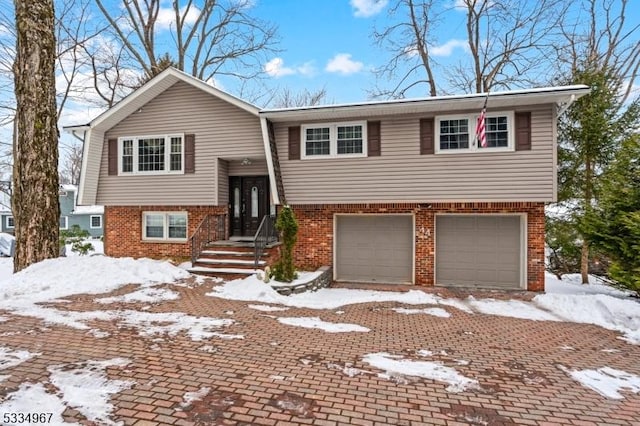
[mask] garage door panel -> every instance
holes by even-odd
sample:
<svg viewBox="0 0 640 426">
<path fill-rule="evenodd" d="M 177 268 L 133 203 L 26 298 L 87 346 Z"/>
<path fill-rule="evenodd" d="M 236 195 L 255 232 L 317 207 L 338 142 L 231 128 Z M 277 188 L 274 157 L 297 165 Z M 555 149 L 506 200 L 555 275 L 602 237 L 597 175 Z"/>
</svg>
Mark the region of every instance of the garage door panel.
<svg viewBox="0 0 640 426">
<path fill-rule="evenodd" d="M 491 215 L 441 215 L 436 217 L 436 283 L 442 285 L 453 285 L 504 288 L 520 288 L 521 272 L 520 268 L 522 247 L 521 242 L 520 217 L 513 215 L 509 216 Z"/>
<path fill-rule="evenodd" d="M 408 215 L 388 215 L 368 216 L 356 215 L 350 216 L 336 216 L 336 276 L 336 280 L 349 281 L 398 283 L 411 283 L 413 274 L 413 217 Z"/>
</svg>

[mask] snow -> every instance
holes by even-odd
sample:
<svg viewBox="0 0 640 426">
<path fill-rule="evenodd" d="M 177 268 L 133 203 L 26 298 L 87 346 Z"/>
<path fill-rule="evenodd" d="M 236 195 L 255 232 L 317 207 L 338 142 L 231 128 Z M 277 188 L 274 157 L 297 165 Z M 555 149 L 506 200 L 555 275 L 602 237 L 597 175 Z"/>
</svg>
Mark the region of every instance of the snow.
<svg viewBox="0 0 640 426">
<path fill-rule="evenodd" d="M 445 310 L 441 308 L 425 308 L 421 309 L 399 308 L 392 308 L 392 310 L 398 313 L 410 315 L 413 314 L 425 314 L 445 318 L 449 318 L 451 315 Z"/>
<path fill-rule="evenodd" d="M 445 366 L 438 362 L 424 361 L 415 361 L 384 352 L 371 353 L 364 356 L 363 361 L 386 372 L 385 374 L 378 376 L 382 378 L 393 377 L 398 375 L 402 376 L 419 377 L 449 384 L 446 390 L 453 393 L 460 392 L 470 389 L 478 389 L 479 385 L 477 380 L 471 379 L 464 376 L 459 373 L 453 368 Z"/>
<path fill-rule="evenodd" d="M 255 310 L 266 312 L 272 312 L 285 311 L 289 309 L 290 308 L 265 305 L 259 305 L 249 304 L 248 307 Z"/>
<path fill-rule="evenodd" d="M 201 387 L 198 391 L 190 392 L 186 392 L 183 397 L 183 402 L 179 405 L 183 408 L 189 407 L 193 402 L 199 401 L 208 395 L 212 388 L 206 387 Z"/>
<path fill-rule="evenodd" d="M 60 398 L 47 392 L 43 384 L 39 383 L 22 383 L 16 392 L 10 393 L 4 401 L 0 405 L 0 413 L 27 413 L 31 412 L 48 413 L 52 414 L 51 418 L 45 420 L 50 420 L 47 424 L 60 425 L 79 425 L 79 423 L 68 423 L 64 421 L 62 415 L 67 407 Z M 25 423 L 3 423 L 7 425 L 17 425 Z"/>
<path fill-rule="evenodd" d="M 110 380 L 106 377 L 105 371 L 109 367 L 121 367 L 127 365 L 129 361 L 122 358 L 115 358 L 110 360 L 100 361 L 90 361 L 74 364 L 75 368 L 70 368 L 70 365 L 49 366 L 48 370 L 51 374 L 50 382 L 60 390 L 61 400 L 70 407 L 76 409 L 89 420 L 104 425 L 122 424 L 113 422 L 109 417 L 115 408 L 109 401 L 112 395 L 129 388 L 136 383 L 132 381 Z"/>
<path fill-rule="evenodd" d="M 104 214 L 104 206 L 100 205 L 89 205 L 83 206 L 79 205 L 74 207 L 74 210 L 70 213 L 74 215 L 91 214 L 96 215 L 100 214 Z"/>
<path fill-rule="evenodd" d="M 0 346 L 0 370 L 2 370 L 16 366 L 30 359 L 35 356 L 42 355 L 39 353 L 31 353 L 25 350 L 18 350 L 14 351 L 9 348 Z"/>
<path fill-rule="evenodd" d="M 576 381 L 585 386 L 610 399 L 622 399 L 624 398 L 620 391 L 625 390 L 635 393 L 640 393 L 640 376 L 632 374 L 619 370 L 608 367 L 603 367 L 596 370 L 591 369 L 581 370 L 570 370 L 563 366 L 559 367 Z"/>
<path fill-rule="evenodd" d="M 564 320 L 572 322 L 598 325 L 603 328 L 620 332 L 625 336 L 621 338 L 632 344 L 640 344 L 640 301 L 627 297 L 627 293 L 599 284 L 592 284 L 586 285 L 576 284 L 570 281 L 566 283 L 558 280 L 554 276 L 547 274 L 548 293 L 536 296 L 533 300 L 535 304 L 549 311 Z"/>
<path fill-rule="evenodd" d="M 470 295 L 466 302 L 475 310 L 484 314 L 506 316 L 523 319 L 541 321 L 539 320 L 554 321 L 560 321 L 557 317 L 536 307 L 529 303 L 521 301 L 515 300 L 476 299 Z"/>
<path fill-rule="evenodd" d="M 138 329 L 139 335 L 144 336 L 167 335 L 172 337 L 181 332 L 185 332 L 193 341 L 199 341 L 213 337 L 217 337 L 229 339 L 243 339 L 243 336 L 237 335 L 226 335 L 214 330 L 233 324 L 235 320 L 229 319 L 221 319 L 206 317 L 199 317 L 191 316 L 181 312 L 158 313 L 142 312 L 129 310 L 121 313 L 117 316 L 122 320 L 122 325 L 126 327 L 130 327 Z"/>
<path fill-rule="evenodd" d="M 269 281 L 269 285 L 273 287 L 294 287 L 303 284 L 305 284 L 320 276 L 323 271 L 319 271 L 309 272 L 298 272 L 296 279 L 289 283 L 276 281 L 274 280 Z"/>
<path fill-rule="evenodd" d="M 326 322 L 317 317 L 281 317 L 277 319 L 281 323 L 288 325 L 306 328 L 311 328 L 320 329 L 324 331 L 333 333 L 350 332 L 368 332 L 371 330 L 360 325 L 345 323 L 336 323 Z"/>
<path fill-rule="evenodd" d="M 175 300 L 179 298 L 179 294 L 169 289 L 149 287 L 151 288 L 143 288 L 134 292 L 118 296 L 101 298 L 95 299 L 95 302 L 103 304 L 108 304 L 121 302 L 126 303 L 134 303 L 138 302 L 145 303 L 158 303 L 165 301 Z"/>
<path fill-rule="evenodd" d="M 396 302 L 414 305 L 422 304 L 451 306 L 469 313 L 469 308 L 457 300 L 444 298 L 417 290 L 412 290 L 406 292 L 324 288 L 314 292 L 308 292 L 284 296 L 272 289 L 270 285 L 259 280 L 253 275 L 245 278 L 227 282 L 220 286 L 216 287 L 206 295 L 232 300 L 249 301 L 283 305 L 292 307 L 316 309 L 335 309 L 348 305 L 361 303 L 384 302 Z"/>
</svg>

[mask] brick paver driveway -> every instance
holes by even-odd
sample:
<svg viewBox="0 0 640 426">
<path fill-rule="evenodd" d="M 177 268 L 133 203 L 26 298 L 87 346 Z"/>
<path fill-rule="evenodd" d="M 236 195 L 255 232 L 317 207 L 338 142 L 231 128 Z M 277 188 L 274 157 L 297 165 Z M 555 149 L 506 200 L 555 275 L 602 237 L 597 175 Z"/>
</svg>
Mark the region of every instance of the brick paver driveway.
<svg viewBox="0 0 640 426">
<path fill-rule="evenodd" d="M 391 310 L 397 303 L 372 303 L 346 306 L 338 310 L 315 310 L 294 308 L 279 312 L 262 312 L 248 307 L 250 302 L 228 301 L 204 295 L 214 286 L 213 282 L 192 288 L 178 288 L 180 299 L 151 306 L 145 312 L 184 312 L 191 315 L 233 319 L 236 323 L 224 329 L 224 333 L 243 335 L 244 339 L 212 338 L 195 342 L 183 333 L 174 337 L 140 336 L 138 331 L 114 322 L 95 321 L 111 334 L 101 339 L 82 330 L 61 326 L 49 326 L 36 319 L 3 313 L 7 321 L 0 323 L 0 345 L 41 354 L 21 364 L 1 372 L 11 377 L 0 383 L 0 400 L 26 382 L 48 382 L 48 366 L 119 357 L 130 359 L 129 365 L 107 369 L 109 379 L 133 380 L 132 387 L 113 395 L 110 402 L 115 406 L 111 418 L 126 425 L 307 424 L 327 425 L 344 424 L 466 424 L 489 425 L 512 424 L 618 424 L 623 425 L 640 424 L 640 395 L 623 391 L 624 399 L 610 400 L 572 380 L 561 366 L 571 369 L 594 369 L 607 366 L 640 375 L 640 347 L 621 341 L 616 333 L 594 326 L 557 322 L 530 321 L 480 314 L 469 314 L 449 307 L 449 319 L 428 315 L 402 315 Z M 447 383 L 407 377 L 378 377 L 383 372 L 362 361 L 365 353 L 386 352 L 409 359 L 438 361 L 479 382 L 479 389 L 456 392 L 447 391 Z M 279 317 L 317 317 L 330 322 L 354 323 L 369 328 L 370 332 L 333 333 L 281 324 L 275 318 Z M 95 296 L 77 296 L 69 303 L 56 305 L 58 309 L 83 310 L 106 309 L 93 301 Z M 79 412 L 69 407 L 65 413 L 66 420 L 90 424 Z M 111 309 L 142 309 L 144 304 L 110 305 Z M 189 402 L 184 395 L 196 391 L 202 399 Z M 421 358 L 416 351 L 427 349 L 435 355 Z M 111 294 L 124 294 L 131 287 Z"/>
</svg>

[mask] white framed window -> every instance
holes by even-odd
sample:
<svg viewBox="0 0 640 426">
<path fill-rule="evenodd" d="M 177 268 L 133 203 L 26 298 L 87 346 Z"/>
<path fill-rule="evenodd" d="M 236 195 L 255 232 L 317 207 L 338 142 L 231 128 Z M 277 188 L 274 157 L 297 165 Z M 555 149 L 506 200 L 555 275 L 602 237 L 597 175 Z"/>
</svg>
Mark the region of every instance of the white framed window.
<svg viewBox="0 0 640 426">
<path fill-rule="evenodd" d="M 60 216 L 59 228 L 62 230 L 67 230 L 68 228 L 68 217 L 66 216 Z"/>
<path fill-rule="evenodd" d="M 15 224 L 13 216 L 6 216 L 5 221 L 5 226 L 7 229 L 11 229 L 15 228 Z"/>
<path fill-rule="evenodd" d="M 120 175 L 135 174 L 155 174 L 184 173 L 184 135 L 180 134 L 172 134 L 168 135 L 162 135 L 127 137 L 120 137 L 118 140 L 118 170 Z"/>
<path fill-rule="evenodd" d="M 90 229 L 95 229 L 102 228 L 102 216 L 98 215 L 91 215 L 90 218 Z"/>
<path fill-rule="evenodd" d="M 366 122 L 346 122 L 344 123 L 333 123 L 311 124 L 301 126 L 301 133 L 302 149 L 301 158 L 306 159 L 348 157 L 367 157 L 367 147 Z"/>
<path fill-rule="evenodd" d="M 487 146 L 483 148 L 476 138 L 476 125 L 479 114 L 437 116 L 435 120 L 435 152 L 439 154 L 469 152 L 515 151 L 514 113 L 509 111 L 507 112 L 494 112 L 485 114 L 485 134 Z"/>
<path fill-rule="evenodd" d="M 143 212 L 143 221 L 142 238 L 145 240 L 172 241 L 187 241 L 187 212 Z"/>
</svg>

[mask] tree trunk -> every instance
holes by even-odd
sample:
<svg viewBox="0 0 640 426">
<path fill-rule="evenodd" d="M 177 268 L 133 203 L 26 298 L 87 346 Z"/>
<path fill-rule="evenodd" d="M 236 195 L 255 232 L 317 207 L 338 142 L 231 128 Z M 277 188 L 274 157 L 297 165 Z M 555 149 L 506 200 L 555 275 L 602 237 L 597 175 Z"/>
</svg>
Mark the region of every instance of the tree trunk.
<svg viewBox="0 0 640 426">
<path fill-rule="evenodd" d="M 54 31 L 54 13 L 53 0 L 15 0 L 17 39 L 16 57 L 14 67 L 15 92 L 17 107 L 15 123 L 12 207 L 15 225 L 16 248 L 14 258 L 14 273 L 30 265 L 45 259 L 59 257 L 59 223 L 58 139 L 55 88 L 55 61 L 56 47 Z"/>
<path fill-rule="evenodd" d="M 584 240 L 582 245 L 581 252 L 581 276 L 582 284 L 589 284 L 588 276 L 589 268 L 588 269 L 589 249 L 589 241 Z"/>
<path fill-rule="evenodd" d="M 584 204 L 584 213 L 585 217 L 589 215 L 591 211 L 593 194 L 593 176 L 592 165 L 593 163 L 591 158 L 588 154 L 585 159 L 585 181 Z M 581 232 L 583 240 L 581 251 L 581 269 L 580 267 L 582 284 L 588 284 L 589 282 L 588 278 L 589 266 L 588 259 L 589 261 L 589 242 L 584 232 Z"/>
</svg>

